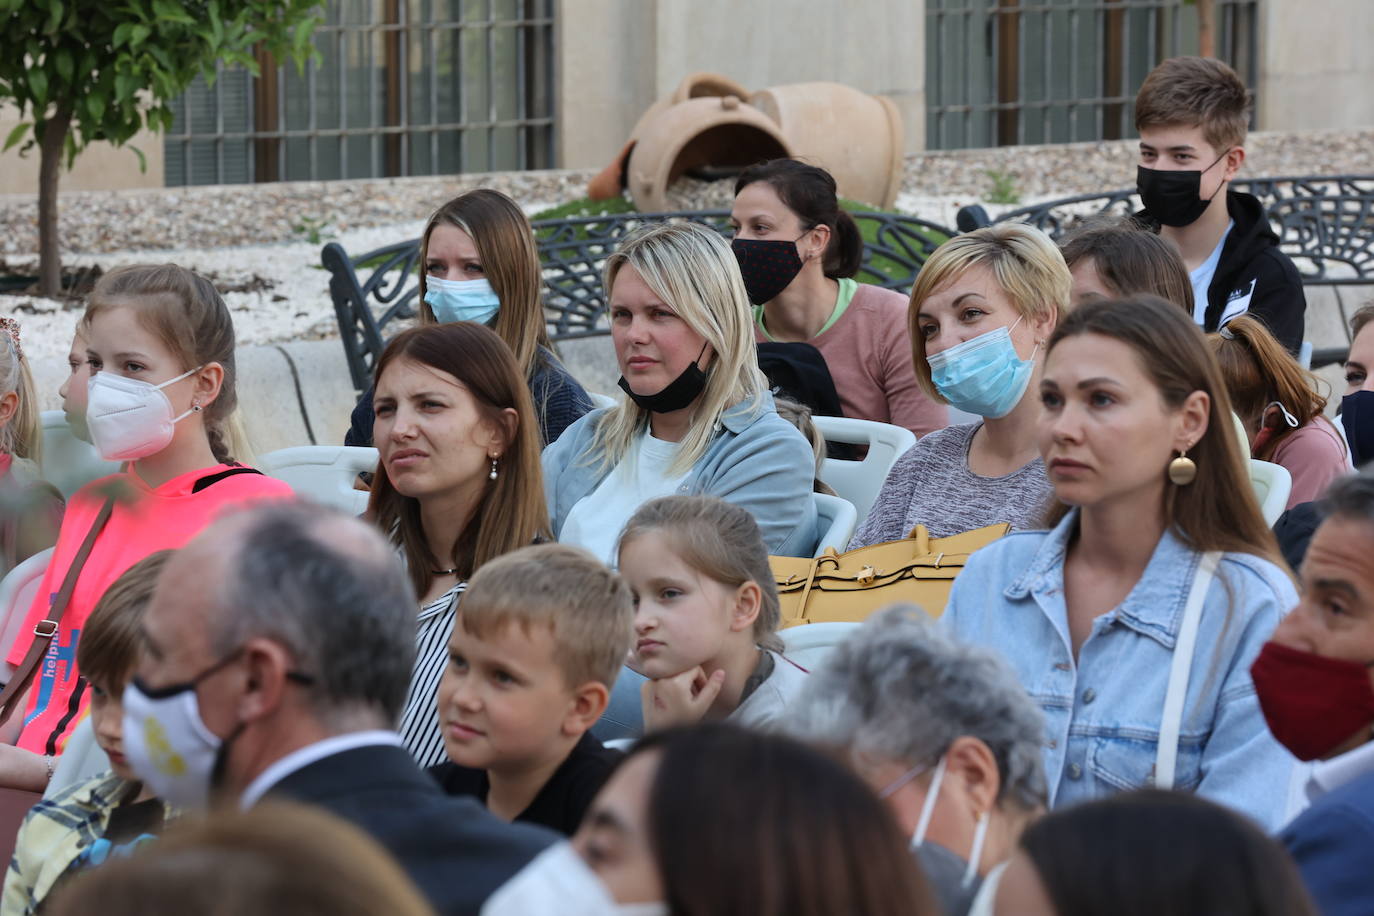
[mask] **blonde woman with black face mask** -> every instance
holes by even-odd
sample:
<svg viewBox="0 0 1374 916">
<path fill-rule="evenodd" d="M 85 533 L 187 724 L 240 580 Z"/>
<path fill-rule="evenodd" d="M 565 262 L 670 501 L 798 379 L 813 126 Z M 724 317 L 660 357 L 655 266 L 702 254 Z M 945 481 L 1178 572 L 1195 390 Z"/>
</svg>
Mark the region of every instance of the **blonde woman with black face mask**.
<svg viewBox="0 0 1374 916">
<path fill-rule="evenodd" d="M 543 455 L 546 495 L 555 537 L 585 547 L 609 564 L 615 563 L 615 542 L 623 525 L 640 505 L 654 497 L 686 492 L 715 496 L 751 511 L 771 554 L 810 555 L 816 543 L 816 510 L 811 496 L 815 464 L 811 446 L 797 429 L 777 414 L 756 358 L 749 310 L 737 262 L 726 243 L 709 228 L 685 222 L 652 225 L 629 237 L 607 261 L 605 271 L 613 339 L 625 397 L 615 407 L 594 411 L 572 425 Z"/>
</svg>

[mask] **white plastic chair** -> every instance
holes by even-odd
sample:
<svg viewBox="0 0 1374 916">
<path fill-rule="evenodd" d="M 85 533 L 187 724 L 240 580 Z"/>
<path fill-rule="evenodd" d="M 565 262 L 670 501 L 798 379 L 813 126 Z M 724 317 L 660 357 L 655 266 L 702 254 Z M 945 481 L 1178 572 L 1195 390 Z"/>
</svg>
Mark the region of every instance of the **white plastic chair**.
<svg viewBox="0 0 1374 916">
<path fill-rule="evenodd" d="M 1285 509 L 1292 487 L 1291 473 L 1281 465 L 1256 459 L 1249 459 L 1249 470 L 1250 480 L 1266 523 L 1272 527 Z"/>
<path fill-rule="evenodd" d="M 50 410 L 41 413 L 42 457 L 40 468 L 42 477 L 54 486 L 67 498 L 91 481 L 119 471 L 119 463 L 102 460 L 94 447 L 73 435 L 62 410 Z"/>
<path fill-rule="evenodd" d="M 819 622 L 792 626 L 779 631 L 784 647 L 783 655 L 809 671 L 814 671 L 822 664 L 832 649 L 850 636 L 861 624 L 857 622 Z"/>
<path fill-rule="evenodd" d="M 30 557 L 15 566 L 0 582 L 0 650 L 7 656 L 16 638 L 37 593 L 43 576 L 51 559 L 54 550 L 50 548 Z M 0 661 L 0 680 L 7 682 L 14 670 L 6 663 Z"/>
<path fill-rule="evenodd" d="M 814 416 L 813 421 L 818 431 L 828 441 L 866 446 L 868 451 L 863 461 L 854 461 L 826 458 L 821 466 L 820 479 L 853 505 L 859 519 L 867 516 L 889 472 L 897 459 L 915 444 L 916 438 L 909 430 L 891 424 L 843 417 Z"/>
<path fill-rule="evenodd" d="M 378 450 L 370 447 L 328 446 L 300 446 L 273 451 L 259 457 L 257 466 L 263 473 L 288 483 L 299 496 L 358 516 L 366 510 L 369 493 L 355 489 L 354 482 L 360 472 L 377 470 Z"/>
<path fill-rule="evenodd" d="M 109 758 L 96 741 L 91 720 L 88 714 L 74 729 L 58 759 L 49 783 L 43 794 L 44 799 L 50 799 L 68 787 L 87 781 L 109 770 L 110 766 Z"/>
<path fill-rule="evenodd" d="M 837 553 L 844 552 L 858 523 L 858 515 L 853 505 L 846 499 L 819 493 L 812 493 L 818 514 L 817 525 L 819 540 L 813 556 L 821 556 L 827 547 L 834 547 Z"/>
<path fill-rule="evenodd" d="M 616 406 L 617 400 L 611 396 L 595 392 L 588 391 L 587 393 L 592 403 L 594 408 L 610 408 Z"/>
</svg>

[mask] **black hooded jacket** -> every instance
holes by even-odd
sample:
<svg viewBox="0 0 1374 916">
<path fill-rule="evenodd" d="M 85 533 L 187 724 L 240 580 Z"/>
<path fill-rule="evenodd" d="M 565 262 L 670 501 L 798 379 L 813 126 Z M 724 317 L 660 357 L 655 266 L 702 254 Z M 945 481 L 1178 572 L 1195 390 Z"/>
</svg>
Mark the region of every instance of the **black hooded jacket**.
<svg viewBox="0 0 1374 916">
<path fill-rule="evenodd" d="M 1294 264 L 1278 247 L 1279 239 L 1271 227 L 1263 206 L 1255 196 L 1228 189 L 1227 206 L 1229 215 L 1234 224 L 1224 243 L 1220 259 L 1209 287 L 1203 329 L 1207 332 L 1216 332 L 1223 320 L 1244 311 L 1262 320 L 1276 339 L 1295 355 L 1299 352 L 1304 336 L 1306 303 L 1301 278 Z M 1136 217 L 1157 229 L 1157 224 L 1142 210 Z M 1242 308 L 1240 300 L 1249 303 Z"/>
</svg>

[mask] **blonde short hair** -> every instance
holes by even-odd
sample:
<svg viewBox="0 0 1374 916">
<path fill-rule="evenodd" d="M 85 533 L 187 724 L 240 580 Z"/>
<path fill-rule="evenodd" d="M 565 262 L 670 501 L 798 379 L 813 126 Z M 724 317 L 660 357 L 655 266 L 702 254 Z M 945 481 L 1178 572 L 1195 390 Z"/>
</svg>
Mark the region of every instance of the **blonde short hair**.
<svg viewBox="0 0 1374 916">
<path fill-rule="evenodd" d="M 721 415 L 738 403 L 759 396 L 769 388 L 757 362 L 752 316 L 738 263 L 729 245 L 713 229 L 691 222 L 654 223 L 633 232 L 605 262 L 603 286 L 609 300 L 619 271 L 631 266 L 654 293 L 713 348 L 714 358 L 706 370 L 707 381 L 688 430 L 666 474 L 685 473 L 706 453 Z M 602 450 L 604 466 L 613 467 L 626 455 L 633 440 L 647 427 L 650 413 L 624 397 L 599 422 L 592 451 Z"/>
<path fill-rule="evenodd" d="M 630 650 L 633 639 L 633 596 L 623 579 L 584 549 L 553 543 L 524 547 L 485 563 L 471 578 L 459 605 L 456 625 L 480 640 L 516 623 L 527 633 L 536 627 L 546 628 L 552 633 L 555 661 L 570 688 L 592 681 L 612 686 Z"/>
<path fill-rule="evenodd" d="M 1061 251 L 1044 232 L 1024 223 L 1006 222 L 979 229 L 951 238 L 933 252 L 921 269 L 912 288 L 908 311 L 908 329 L 913 350 L 914 366 L 918 382 L 925 394 L 941 403 L 947 403 L 933 384 L 918 319 L 921 305 L 933 292 L 976 266 L 986 267 L 1022 317 L 1037 318 L 1053 314 L 1057 324 L 1067 312 L 1071 300 L 1072 278 Z"/>
</svg>

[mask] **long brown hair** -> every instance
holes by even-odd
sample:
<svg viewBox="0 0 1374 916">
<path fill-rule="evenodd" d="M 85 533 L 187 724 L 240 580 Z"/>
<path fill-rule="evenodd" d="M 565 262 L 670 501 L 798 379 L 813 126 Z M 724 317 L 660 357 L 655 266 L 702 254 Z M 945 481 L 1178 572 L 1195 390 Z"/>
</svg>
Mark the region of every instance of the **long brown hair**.
<svg viewBox="0 0 1374 916">
<path fill-rule="evenodd" d="M 726 722 L 650 734 L 636 744 L 626 759 L 655 751 L 662 755 L 649 790 L 647 818 L 649 837 L 669 908 L 677 916 L 829 916 L 845 913 L 885 916 L 922 916 L 939 912 L 921 869 L 911 859 L 907 843 L 887 806 L 844 764 L 792 738 L 749 731 Z"/>
<path fill-rule="evenodd" d="M 1233 319 L 1219 332 L 1207 335 L 1207 341 L 1215 355 L 1234 408 L 1241 419 L 1247 423 L 1261 417 L 1268 404 L 1277 401 L 1303 425 L 1321 415 L 1327 404 L 1327 398 L 1319 393 L 1318 386 L 1324 384 L 1312 373 L 1304 369 L 1272 335 L 1260 320 L 1248 315 L 1240 315 Z M 1254 458 L 1267 459 L 1282 441 L 1297 430 L 1282 422 Z"/>
<path fill-rule="evenodd" d="M 529 221 L 516 203 L 502 192 L 483 188 L 466 192 L 441 206 L 429 219 L 421 239 L 419 292 L 421 323 L 437 323 L 432 310 L 425 301 L 429 241 L 435 227 L 441 223 L 459 228 L 472 238 L 482 264 L 484 274 L 500 301 L 500 308 L 491 329 L 512 349 L 521 378 L 530 378 L 535 368 L 539 347 L 551 351 L 541 296 L 543 281 L 538 249 Z"/>
<path fill-rule="evenodd" d="M 1230 399 L 1217 362 L 1208 348 L 1202 331 L 1177 305 L 1153 296 L 1144 295 L 1116 301 L 1096 301 L 1077 306 L 1060 325 L 1048 343 L 1047 354 L 1067 338 L 1090 333 L 1120 341 L 1133 350 L 1167 406 L 1178 410 L 1193 392 L 1204 391 L 1210 398 L 1207 430 L 1187 454 L 1197 465 L 1197 478 L 1188 486 L 1165 485 L 1163 495 L 1165 525 L 1194 550 L 1248 553 L 1285 567 L 1272 533 L 1262 517 L 1233 428 Z M 1051 527 L 1067 515 L 1068 507 L 1056 501 L 1047 518 Z M 1163 478 L 1167 467 L 1159 468 Z"/>
<path fill-rule="evenodd" d="M 540 434 L 527 384 L 518 371 L 510 350 L 492 330 L 470 322 L 421 326 L 405 331 L 390 340 L 377 365 L 375 376 L 379 382 L 389 364 L 404 359 L 450 374 L 466 387 L 485 416 L 497 424 L 499 412 L 511 407 L 518 413 L 518 426 L 502 457 L 502 472 L 486 488 L 469 522 L 445 557 L 434 557 L 422 526 L 419 501 L 396 492 L 379 460 L 367 513 L 403 552 L 416 593 L 422 595 L 429 589 L 435 568 L 455 568 L 464 580 L 488 560 L 531 543 L 538 537 L 551 538 L 540 465 Z"/>
<path fill-rule="evenodd" d="M 202 417 L 211 450 L 217 462 L 231 463 L 242 442 L 234 442 L 232 416 L 237 407 L 235 349 L 235 332 L 230 312 L 216 288 L 205 278 L 176 264 L 132 265 L 112 270 L 101 277 L 90 294 L 81 325 L 83 334 L 88 331 L 91 319 L 105 309 L 120 306 L 134 306 L 140 323 L 176 355 L 184 371 L 213 362 L 223 367 L 223 378 L 217 398 L 203 407 Z"/>
</svg>

